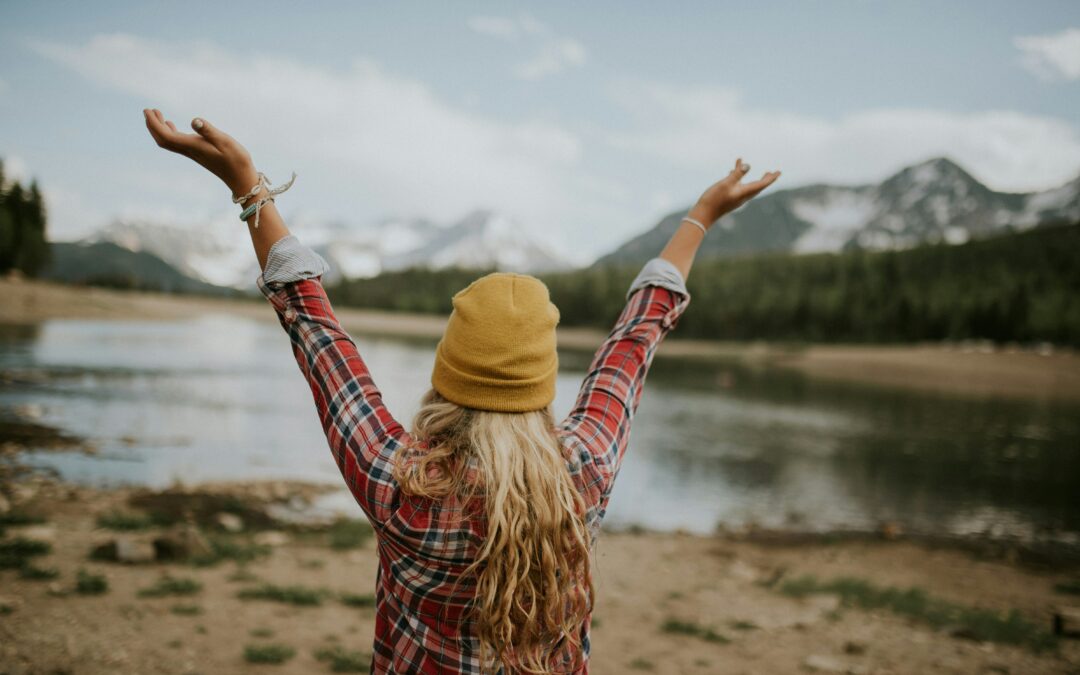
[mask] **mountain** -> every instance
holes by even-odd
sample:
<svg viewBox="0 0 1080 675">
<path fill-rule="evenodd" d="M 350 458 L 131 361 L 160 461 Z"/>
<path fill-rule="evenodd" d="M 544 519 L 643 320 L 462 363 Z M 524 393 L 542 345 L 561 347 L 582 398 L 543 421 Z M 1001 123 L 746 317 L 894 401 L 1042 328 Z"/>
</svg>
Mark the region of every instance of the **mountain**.
<svg viewBox="0 0 1080 675">
<path fill-rule="evenodd" d="M 475 210 L 451 225 L 439 225 L 425 219 L 388 219 L 367 227 L 354 227 L 344 223 L 299 224 L 294 229 L 302 241 L 324 256 L 332 268 L 325 278 L 329 284 L 345 278 L 370 278 L 383 272 L 418 267 L 434 269 L 457 267 L 535 273 L 567 269 L 572 265 L 511 219 L 490 210 Z M 165 224 L 134 221 L 115 221 L 86 239 L 85 243 L 110 242 L 133 251 L 145 251 L 160 257 L 185 275 L 216 285 L 250 289 L 260 272 L 243 224 L 214 222 L 192 228 Z"/>
<path fill-rule="evenodd" d="M 123 288 L 212 295 L 234 295 L 238 291 L 210 284 L 188 277 L 158 257 L 145 251 L 135 252 L 110 242 L 86 243 L 51 242 L 51 263 L 40 273 L 42 278 L 70 283 L 100 285 Z"/>
<path fill-rule="evenodd" d="M 818 184 L 774 192 L 747 203 L 744 207 L 720 219 L 703 243 L 699 254 L 704 257 L 772 251 L 801 253 L 863 249 L 899 249 L 930 242 L 960 243 L 1001 232 L 1018 231 L 1045 224 L 1080 220 L 1080 178 L 1050 191 L 1023 194 L 992 191 L 948 158 L 938 158 L 904 169 L 879 184 L 848 187 Z M 681 210 L 664 217 L 657 225 L 599 259 L 598 263 L 642 262 L 658 254 L 688 210 Z"/>
</svg>

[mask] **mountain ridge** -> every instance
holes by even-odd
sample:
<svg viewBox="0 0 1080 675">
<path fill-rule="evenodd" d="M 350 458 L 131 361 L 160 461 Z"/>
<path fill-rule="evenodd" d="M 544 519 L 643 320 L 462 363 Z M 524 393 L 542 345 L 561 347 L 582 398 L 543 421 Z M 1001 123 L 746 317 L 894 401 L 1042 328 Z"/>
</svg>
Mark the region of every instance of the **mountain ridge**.
<svg viewBox="0 0 1080 675">
<path fill-rule="evenodd" d="M 936 157 L 902 169 L 879 183 L 845 186 L 817 183 L 773 192 L 759 197 L 719 221 L 702 244 L 699 255 L 706 257 L 767 252 L 809 253 L 834 252 L 856 248 L 876 250 L 909 248 L 922 243 L 957 243 L 1006 231 L 1019 231 L 1044 224 L 1080 219 L 1080 177 L 1050 190 L 1026 193 L 997 192 L 984 185 L 957 163 L 946 157 Z M 654 226 L 597 259 L 594 265 L 643 262 L 660 251 L 689 209 L 680 209 L 665 216 Z"/>
</svg>

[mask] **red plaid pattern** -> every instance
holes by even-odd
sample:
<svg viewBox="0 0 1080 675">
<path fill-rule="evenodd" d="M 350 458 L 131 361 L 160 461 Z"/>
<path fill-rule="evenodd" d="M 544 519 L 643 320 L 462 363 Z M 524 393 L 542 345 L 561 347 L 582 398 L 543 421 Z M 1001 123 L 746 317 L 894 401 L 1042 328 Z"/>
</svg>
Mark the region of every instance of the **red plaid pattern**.
<svg viewBox="0 0 1080 675">
<path fill-rule="evenodd" d="M 469 506 L 453 499 L 438 502 L 403 495 L 391 474 L 396 451 L 411 441 L 407 431 L 390 414 L 353 340 L 338 323 L 319 277 L 284 283 L 267 282 L 260 276 L 257 284 L 276 310 L 281 324 L 290 337 L 295 358 L 312 391 L 316 408 L 333 456 L 348 487 L 377 532 L 379 562 L 376 584 L 376 619 L 372 668 L 373 673 L 491 673 L 491 665 L 482 669 L 478 644 L 466 618 L 475 585 L 462 575 L 483 542 L 485 524 L 467 516 Z M 567 452 L 569 469 L 588 506 L 588 523 L 595 541 L 628 442 L 631 422 L 641 396 L 646 374 L 661 339 L 672 329 L 689 302 L 689 296 L 649 284 L 635 291 L 593 360 L 572 411 L 556 430 Z M 589 622 L 580 631 L 587 660 L 589 651 Z M 587 673 L 587 664 L 576 672 Z"/>
</svg>

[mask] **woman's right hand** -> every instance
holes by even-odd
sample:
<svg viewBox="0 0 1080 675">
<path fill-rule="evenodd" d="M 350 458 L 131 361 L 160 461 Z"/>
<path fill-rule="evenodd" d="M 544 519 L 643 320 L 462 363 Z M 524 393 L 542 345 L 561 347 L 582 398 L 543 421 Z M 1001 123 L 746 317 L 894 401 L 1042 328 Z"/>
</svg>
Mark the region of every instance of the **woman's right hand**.
<svg viewBox="0 0 1080 675">
<path fill-rule="evenodd" d="M 700 221 L 707 227 L 711 227 L 714 222 L 724 215 L 734 210 L 758 194 L 774 182 L 780 175 L 779 171 L 767 172 L 759 180 L 744 184 L 739 183 L 749 170 L 749 166 L 742 163 L 741 158 L 736 160 L 735 167 L 726 177 L 710 186 L 699 198 L 689 215 Z"/>
<path fill-rule="evenodd" d="M 197 133 L 192 134 L 180 133 L 172 122 L 166 119 L 158 109 L 143 109 L 147 128 L 158 146 L 190 158 L 211 172 L 225 183 L 236 197 L 246 194 L 260 179 L 248 151 L 237 141 L 202 118 L 192 119 L 192 127 Z"/>
</svg>

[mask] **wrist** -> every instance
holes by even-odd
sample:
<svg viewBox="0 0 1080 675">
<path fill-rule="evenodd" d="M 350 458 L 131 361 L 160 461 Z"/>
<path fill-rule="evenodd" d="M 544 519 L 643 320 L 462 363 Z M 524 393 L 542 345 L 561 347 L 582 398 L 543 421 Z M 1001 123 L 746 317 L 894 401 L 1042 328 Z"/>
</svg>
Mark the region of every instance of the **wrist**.
<svg viewBox="0 0 1080 675">
<path fill-rule="evenodd" d="M 712 226 L 721 214 L 717 214 L 714 210 L 699 203 L 690 209 L 687 215 L 702 223 L 707 229 L 711 229 Z"/>
<path fill-rule="evenodd" d="M 260 182 L 259 175 L 253 165 L 249 165 L 236 172 L 233 178 L 225 181 L 235 199 L 250 192 L 254 186 Z"/>
</svg>

